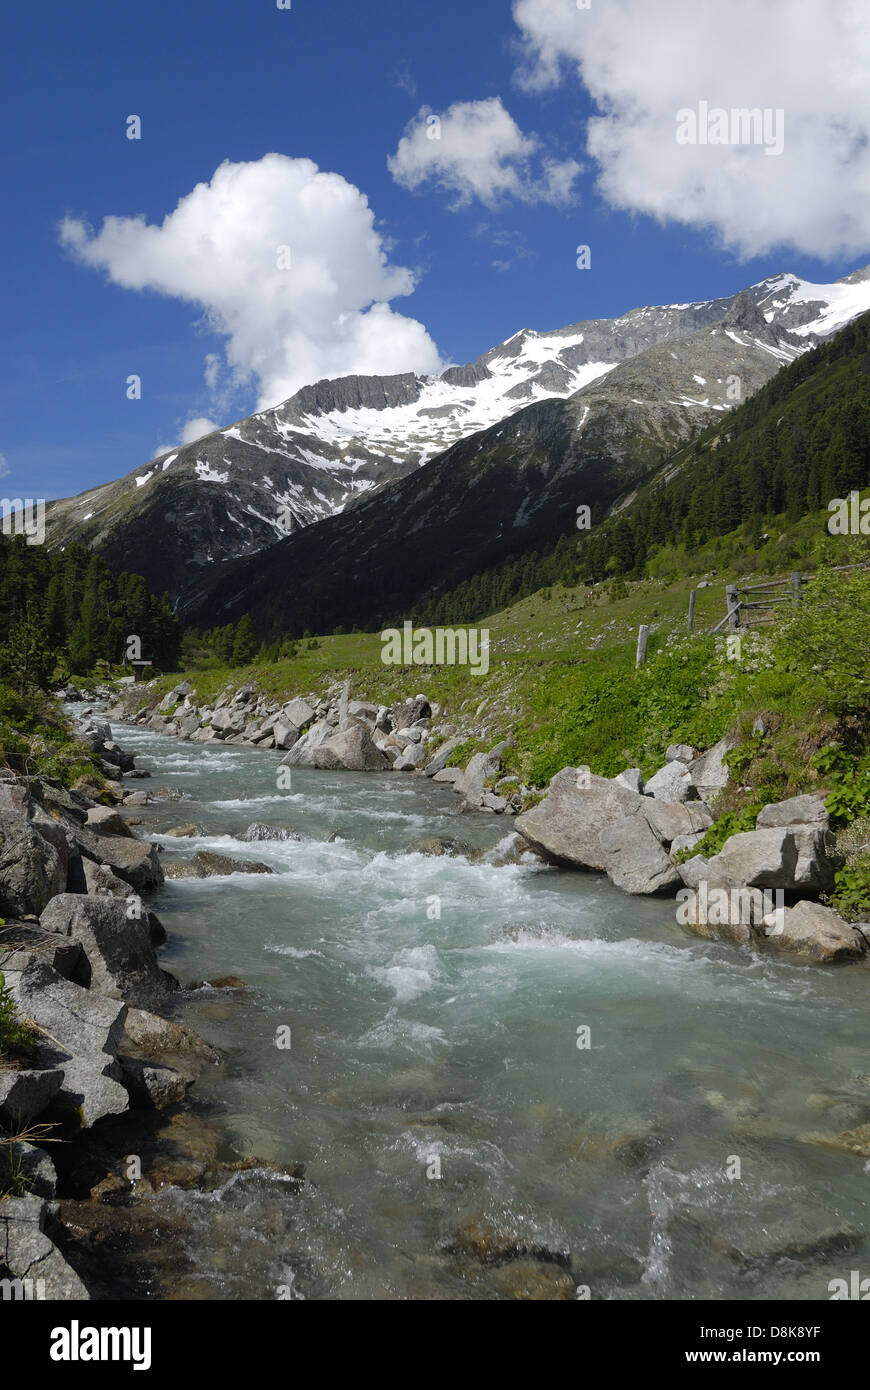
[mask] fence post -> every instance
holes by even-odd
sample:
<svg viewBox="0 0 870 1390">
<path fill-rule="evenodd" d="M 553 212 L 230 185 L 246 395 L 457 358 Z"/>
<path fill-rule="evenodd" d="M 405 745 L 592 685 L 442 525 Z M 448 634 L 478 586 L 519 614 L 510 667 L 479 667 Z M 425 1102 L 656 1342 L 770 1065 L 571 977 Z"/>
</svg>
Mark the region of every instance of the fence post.
<svg viewBox="0 0 870 1390">
<path fill-rule="evenodd" d="M 734 585 L 727 585 L 725 590 L 726 598 L 726 607 L 728 614 L 728 627 L 729 631 L 737 631 L 739 627 L 739 612 L 731 610 L 736 610 L 738 601 L 737 596 L 737 587 Z"/>
<path fill-rule="evenodd" d="M 802 588 L 802 575 L 797 572 L 793 572 L 790 577 L 794 600 L 800 600 Z"/>
<path fill-rule="evenodd" d="M 690 635 L 693 631 L 696 596 L 697 591 L 694 589 L 690 592 L 689 601 L 689 606 L 687 624 L 687 630 Z"/>
<path fill-rule="evenodd" d="M 636 655 L 636 669 L 645 663 L 649 630 L 648 625 L 641 625 L 638 631 L 638 635 Z"/>
</svg>

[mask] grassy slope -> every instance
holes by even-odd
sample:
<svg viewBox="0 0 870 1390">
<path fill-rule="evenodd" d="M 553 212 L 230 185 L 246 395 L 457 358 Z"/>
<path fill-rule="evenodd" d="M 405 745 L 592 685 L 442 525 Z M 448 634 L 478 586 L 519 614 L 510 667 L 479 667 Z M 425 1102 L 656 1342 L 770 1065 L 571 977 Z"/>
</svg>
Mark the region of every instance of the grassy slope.
<svg viewBox="0 0 870 1390">
<path fill-rule="evenodd" d="M 740 664 L 725 660 L 724 641 L 705 634 L 724 614 L 724 582 L 736 576 L 720 570 L 697 594 L 695 637 L 686 638 L 687 595 L 698 579 L 687 574 L 620 585 L 615 594 L 611 585 L 543 590 L 480 622 L 492 632 L 490 673 L 476 676 L 468 669 L 383 666 L 379 633 L 319 637 L 313 651 L 303 643 L 296 658 L 268 666 L 254 664 L 241 670 L 215 666 L 188 672 L 200 701 L 214 699 L 224 687 L 252 683 L 277 699 L 324 690 L 334 681 L 350 678 L 352 698 L 388 703 L 421 692 L 442 705 L 441 720 L 457 725 L 472 750 L 509 736 L 517 740 L 506 766 L 540 787 L 562 766 L 585 764 L 607 776 L 627 766 L 640 766 L 647 776 L 661 764 L 667 743 L 682 740 L 704 748 L 732 729 L 748 738 L 754 718 L 764 714 L 774 730 L 753 770 L 753 782 L 768 799 L 813 785 L 817 777 L 807 765 L 807 754 L 832 734 L 832 721 L 819 713 L 825 687 L 777 667 L 765 653 L 764 638 L 748 637 Z M 785 533 L 783 574 L 796 565 L 795 555 L 810 554 L 826 517 L 808 518 Z M 638 624 L 651 625 L 647 667 L 633 671 Z M 722 553 L 730 555 L 741 547 L 724 539 Z M 157 691 L 170 689 L 176 676 L 162 678 Z M 679 567 L 673 555 L 665 569 Z"/>
</svg>

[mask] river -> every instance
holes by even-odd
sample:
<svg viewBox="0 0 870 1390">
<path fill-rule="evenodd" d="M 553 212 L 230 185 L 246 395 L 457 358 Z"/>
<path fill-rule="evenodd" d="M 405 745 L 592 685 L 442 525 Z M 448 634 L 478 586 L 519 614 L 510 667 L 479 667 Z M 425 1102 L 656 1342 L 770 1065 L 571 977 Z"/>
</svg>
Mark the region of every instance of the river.
<svg viewBox="0 0 870 1390">
<path fill-rule="evenodd" d="M 676 924 L 673 901 L 628 898 L 597 876 L 563 872 L 533 861 L 502 863 L 512 828 L 504 817 L 458 814 L 451 790 L 416 777 L 293 770 L 289 790 L 276 787 L 277 753 L 185 742 L 118 724 L 113 735 L 153 775 L 130 788 L 177 787 L 183 800 L 158 801 L 133 813 L 171 861 L 207 849 L 267 863 L 275 874 L 168 880 L 151 903 L 170 933 L 160 961 L 184 982 L 236 974 L 247 991 L 198 990 L 186 995 L 179 1017 L 227 1053 L 224 1073 L 199 1079 L 187 1104 L 221 1122 L 232 1154 L 305 1167 L 301 1190 L 269 1170 L 233 1178 L 212 1194 L 168 1191 L 158 1200 L 186 1208 L 195 1274 L 175 1296 L 272 1299 L 487 1299 L 524 1296 L 608 1299 L 828 1299 L 828 1281 L 870 1268 L 866 1159 L 809 1141 L 870 1120 L 866 969 L 801 966 L 692 937 Z M 457 837 L 487 851 L 478 861 L 416 852 L 421 836 Z M 247 843 L 239 838 L 254 820 L 293 830 L 301 839 Z M 163 833 L 180 822 L 195 822 L 204 834 L 180 841 Z"/>
</svg>

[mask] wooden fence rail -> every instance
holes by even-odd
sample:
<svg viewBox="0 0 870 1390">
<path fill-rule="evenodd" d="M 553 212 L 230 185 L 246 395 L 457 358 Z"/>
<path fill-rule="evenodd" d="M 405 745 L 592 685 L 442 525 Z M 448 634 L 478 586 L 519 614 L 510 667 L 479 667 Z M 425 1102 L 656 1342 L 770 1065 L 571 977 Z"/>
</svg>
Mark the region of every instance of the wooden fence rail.
<svg viewBox="0 0 870 1390">
<path fill-rule="evenodd" d="M 731 632 L 744 631 L 754 627 L 768 625 L 774 621 L 777 605 L 790 604 L 800 600 L 803 590 L 815 575 L 795 572 L 786 578 L 749 586 L 727 585 L 725 590 L 726 604 L 726 615 L 709 632 L 716 635 L 725 627 Z M 844 572 L 870 569 L 870 561 L 836 567 L 833 572 Z"/>
</svg>

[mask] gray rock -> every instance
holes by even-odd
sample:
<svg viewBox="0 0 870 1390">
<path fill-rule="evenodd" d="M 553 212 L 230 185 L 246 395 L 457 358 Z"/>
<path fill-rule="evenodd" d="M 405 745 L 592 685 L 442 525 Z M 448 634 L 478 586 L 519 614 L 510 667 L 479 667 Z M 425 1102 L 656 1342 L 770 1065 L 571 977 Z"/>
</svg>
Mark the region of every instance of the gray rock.
<svg viewBox="0 0 870 1390">
<path fill-rule="evenodd" d="M 319 745 L 314 752 L 314 767 L 329 770 L 339 768 L 352 771 L 387 771 L 392 765 L 382 750 L 375 745 L 369 732 L 363 724 L 350 722 L 347 727 Z"/>
<path fill-rule="evenodd" d="M 8 924 L 0 929 L 0 971 L 23 971 L 32 960 L 44 960 L 65 979 L 73 979 L 81 954 L 81 946 L 79 942 L 59 937 L 52 932 L 27 924 Z"/>
<path fill-rule="evenodd" d="M 688 765 L 697 757 L 696 750 L 686 744 L 675 744 L 668 747 L 665 754 L 666 762 L 678 761 Z"/>
<path fill-rule="evenodd" d="M 671 855 L 675 855 L 683 851 L 694 848 L 704 837 L 704 831 L 697 831 L 686 834 L 676 836 L 671 843 L 670 848 Z"/>
<path fill-rule="evenodd" d="M 758 829 L 790 826 L 799 824 L 817 826 L 824 830 L 829 829 L 830 817 L 823 799 L 810 793 L 791 798 L 779 803 L 775 803 L 764 806 L 757 817 L 756 824 Z"/>
<path fill-rule="evenodd" d="M 28 1142 L 19 1141 L 9 1145 L 9 1155 L 13 1163 L 18 1167 L 27 1186 L 28 1195 L 52 1201 L 56 1196 L 57 1184 L 57 1174 L 54 1164 L 45 1148 L 40 1148 Z"/>
<path fill-rule="evenodd" d="M 168 876 L 172 878 L 183 877 L 193 877 L 202 878 L 240 873 L 253 874 L 271 874 L 275 871 L 267 865 L 253 861 L 248 861 L 207 851 L 199 851 L 193 856 L 192 860 L 183 865 L 171 865 L 171 871 L 167 869 Z"/>
<path fill-rule="evenodd" d="M 272 726 L 271 733 L 276 748 L 285 751 L 291 749 L 300 737 L 300 732 L 296 726 L 279 717 Z"/>
<path fill-rule="evenodd" d="M 678 872 L 684 885 L 693 890 L 697 890 L 702 880 L 709 880 L 708 859 L 701 855 L 697 855 L 677 865 Z"/>
<path fill-rule="evenodd" d="M 84 896 L 65 894 L 54 898 L 42 915 L 39 923 L 43 929 L 76 939 L 81 945 L 83 956 L 76 969 L 75 982 L 110 998 L 126 1000 L 140 1007 L 146 1007 L 163 1000 L 178 987 L 178 981 L 159 968 L 152 944 L 147 914 L 140 909 L 140 915 L 132 915 L 125 900 L 108 896 Z"/>
<path fill-rule="evenodd" d="M 599 846 L 605 857 L 608 876 L 615 886 L 628 893 L 648 895 L 664 892 L 680 883 L 680 876 L 660 841 L 642 815 L 635 813 L 603 827 L 599 834 Z"/>
<path fill-rule="evenodd" d="M 58 1098 L 68 1110 L 77 1116 L 83 1128 L 89 1128 L 100 1120 L 108 1116 L 126 1113 L 130 1107 L 129 1093 L 122 1083 L 122 1070 L 116 1059 L 108 1057 L 103 1052 L 91 1053 L 82 1052 L 63 1060 L 64 1080 Z"/>
<path fill-rule="evenodd" d="M 7 972 L 7 980 L 14 999 L 22 1014 L 44 1030 L 50 1039 L 70 1054 L 106 1054 L 103 1060 L 114 1058 L 122 1035 L 127 1011 L 126 1004 L 96 993 L 64 979 L 45 962 L 31 962 L 21 974 Z"/>
<path fill-rule="evenodd" d="M 20 814 L 0 810 L 0 917 L 13 918 L 39 914 L 54 895 L 63 891 L 66 885 L 66 872 L 59 850 L 35 826 Z"/>
<path fill-rule="evenodd" d="M 116 875 L 108 865 L 99 864 L 89 859 L 83 859 L 82 863 L 87 893 L 95 895 L 99 894 L 125 898 L 131 893 L 130 885 Z"/>
<path fill-rule="evenodd" d="M 793 838 L 788 830 L 779 828 L 737 833 L 729 838 L 718 853 L 709 860 L 709 880 L 713 886 L 729 888 L 745 885 L 758 888 L 784 889 L 792 884 L 797 861 L 797 851 Z"/>
<path fill-rule="evenodd" d="M 0 1125 L 10 1130 L 15 1126 L 26 1127 L 43 1113 L 60 1089 L 64 1078 L 63 1068 L 58 1066 L 39 1069 L 22 1068 L 0 1070 Z"/>
<path fill-rule="evenodd" d="M 827 832 L 815 826 L 794 825 L 767 828 L 733 835 L 725 843 L 719 853 L 709 861 L 710 882 L 727 887 L 738 887 L 744 884 L 753 887 L 780 889 L 786 892 L 813 895 L 828 887 L 832 880 L 832 866 L 828 857 L 829 837 Z"/>
<path fill-rule="evenodd" d="M 646 782 L 644 794 L 666 802 L 681 803 L 698 798 L 698 793 L 687 765 L 681 761 L 675 760 L 667 763 Z"/>
<path fill-rule="evenodd" d="M 218 1064 L 221 1059 L 221 1054 L 191 1030 L 176 1022 L 137 1008 L 130 1008 L 125 1019 L 125 1052 L 130 1050 L 128 1044 L 133 1044 L 139 1055 L 171 1065 L 186 1073 L 198 1062 L 201 1066 Z"/>
<path fill-rule="evenodd" d="M 20 1282 L 12 1297 L 66 1301 L 88 1300 L 90 1296 L 84 1284 L 45 1232 L 49 1216 L 48 1205 L 42 1197 L 31 1195 L 7 1200 L 0 1205 L 0 1271 L 7 1270 L 12 1279 Z"/>
<path fill-rule="evenodd" d="M 458 785 L 462 782 L 464 774 L 460 768 L 443 768 L 433 774 L 432 780 L 437 783 L 445 783 L 451 785 L 454 789 L 458 789 Z"/>
<path fill-rule="evenodd" d="M 389 712 L 392 718 L 393 728 L 397 730 L 408 728 L 422 718 L 430 718 L 432 713 L 430 704 L 424 696 L 418 695 L 415 699 L 404 702 L 398 702 L 391 707 Z"/>
<path fill-rule="evenodd" d="M 300 698 L 296 698 L 285 704 L 282 708 L 282 713 L 287 722 L 294 726 L 301 734 L 310 726 L 314 718 L 314 711 L 308 702 Z"/>
<path fill-rule="evenodd" d="M 115 807 L 97 806 L 87 811 L 86 818 L 86 824 L 100 834 L 133 838 L 133 833 Z"/>
<path fill-rule="evenodd" d="M 186 1091 L 195 1079 L 194 1075 L 182 1073 L 174 1068 L 142 1059 L 121 1056 L 119 1060 L 124 1084 L 134 1105 L 141 1108 L 161 1109 L 183 1100 Z"/>
<path fill-rule="evenodd" d="M 827 963 L 856 960 L 866 955 L 870 943 L 860 931 L 846 923 L 836 912 L 817 903 L 802 901 L 790 908 L 786 908 L 765 918 L 766 937 L 771 946 L 789 953 L 802 960 Z"/>
<path fill-rule="evenodd" d="M 315 753 L 322 743 L 334 734 L 334 727 L 329 725 L 324 719 L 311 725 L 295 744 L 279 765 L 316 767 Z"/>
<path fill-rule="evenodd" d="M 708 804 L 712 804 L 728 784 L 730 773 L 724 759 L 726 754 L 732 750 L 737 740 L 727 734 L 724 738 L 689 764 L 689 771 L 700 798 Z"/>
<path fill-rule="evenodd" d="M 426 750 L 422 744 L 408 744 L 393 764 L 394 771 L 413 771 L 422 766 L 426 758 Z"/>
<path fill-rule="evenodd" d="M 643 795 L 644 791 L 644 784 L 642 774 L 639 768 L 627 769 L 616 775 L 613 781 L 620 786 L 638 795 Z"/>
<path fill-rule="evenodd" d="M 98 835 L 87 827 L 77 827 L 75 831 L 76 840 L 83 856 L 101 864 L 107 864 L 116 875 L 138 891 L 161 886 L 164 879 L 157 846 L 139 840 L 109 835 Z"/>
<path fill-rule="evenodd" d="M 298 841 L 303 838 L 299 833 L 283 827 L 278 827 L 256 822 L 249 825 L 241 837 L 243 841 L 249 842 L 266 841 L 285 841 L 289 840 Z"/>
</svg>

